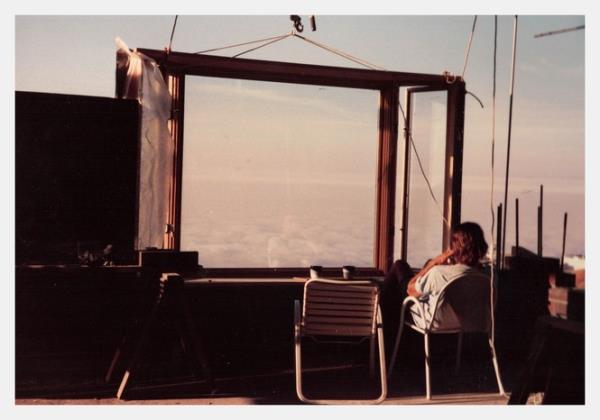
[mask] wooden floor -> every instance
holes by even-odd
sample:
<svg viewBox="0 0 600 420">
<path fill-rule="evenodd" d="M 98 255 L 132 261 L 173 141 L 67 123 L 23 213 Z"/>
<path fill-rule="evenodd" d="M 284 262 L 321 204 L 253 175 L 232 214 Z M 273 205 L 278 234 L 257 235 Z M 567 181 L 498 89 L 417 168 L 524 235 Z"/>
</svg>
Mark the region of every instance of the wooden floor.
<svg viewBox="0 0 600 420">
<path fill-rule="evenodd" d="M 154 400 L 119 400 L 115 398 L 95 399 L 16 399 L 16 405 L 252 405 L 257 404 L 253 398 L 241 397 L 215 397 L 213 398 L 193 398 Z M 386 405 L 499 405 L 506 405 L 508 399 L 497 394 L 481 394 L 459 394 L 434 396 L 430 401 L 423 397 L 394 397 L 388 398 L 381 404 Z M 281 404 L 274 400 L 271 404 Z M 259 404 L 264 405 L 264 400 Z M 298 400 L 295 404 L 301 404 Z"/>
<path fill-rule="evenodd" d="M 223 378 L 216 380 L 213 388 L 209 389 L 205 381 L 192 378 L 166 381 L 151 381 L 144 383 L 137 383 L 128 390 L 123 399 L 114 398 L 117 384 L 90 384 L 77 387 L 68 386 L 50 391 L 38 391 L 31 393 L 31 397 L 20 397 L 15 400 L 16 405 L 296 405 L 301 404 L 296 395 L 294 385 L 294 372 L 289 370 L 265 375 Z M 461 377 L 450 378 L 445 375 L 437 375 L 438 381 L 433 383 L 433 396 L 431 400 L 425 399 L 423 381 L 418 372 L 406 372 L 401 376 L 394 376 L 390 382 L 388 396 L 383 405 L 507 405 L 508 397 L 500 396 L 494 386 L 494 381 L 488 378 L 483 386 L 477 386 Z M 327 398 L 375 398 L 379 391 L 379 383 L 377 378 L 371 381 L 365 379 L 366 367 L 357 369 L 343 366 L 331 369 L 316 369 L 305 373 L 305 391 Z"/>
</svg>

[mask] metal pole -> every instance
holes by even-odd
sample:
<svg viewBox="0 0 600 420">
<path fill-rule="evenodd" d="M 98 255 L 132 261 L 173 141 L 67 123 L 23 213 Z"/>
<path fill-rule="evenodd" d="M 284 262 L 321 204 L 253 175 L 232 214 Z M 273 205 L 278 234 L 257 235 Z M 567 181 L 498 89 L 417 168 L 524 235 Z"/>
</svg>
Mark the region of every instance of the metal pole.
<svg viewBox="0 0 600 420">
<path fill-rule="evenodd" d="M 515 203 L 515 223 L 516 221 L 515 230 L 515 244 L 516 252 L 518 255 L 519 245 L 519 200 L 520 199 L 516 198 Z"/>
<path fill-rule="evenodd" d="M 538 256 L 543 257 L 543 185 L 540 185 L 540 203 L 538 207 L 538 246 L 537 248 Z"/>
<path fill-rule="evenodd" d="M 534 35 L 534 38 L 537 38 L 552 35 L 560 34 L 573 31 L 580 30 L 585 28 L 585 25 L 580 25 L 578 26 L 564 29 L 545 32 Z"/>
<path fill-rule="evenodd" d="M 501 252 L 502 234 L 501 230 L 502 224 L 502 203 L 500 203 L 497 208 L 497 216 L 498 222 L 497 226 L 497 230 L 496 259 L 497 263 L 496 264 L 498 268 L 503 268 L 504 264 L 501 257 L 502 256 Z"/>
<path fill-rule="evenodd" d="M 503 221 L 502 246 L 502 260 L 504 260 L 505 252 L 506 223 L 507 217 L 506 213 L 507 209 L 507 203 L 508 185 L 509 175 L 510 153 L 512 125 L 513 96 L 515 73 L 516 53 L 517 37 L 518 15 L 514 15 L 513 42 L 513 46 L 511 75 L 509 103 L 508 137 L 507 146 L 506 171 L 505 180 L 504 202 L 503 209 L 504 207 Z"/>
<path fill-rule="evenodd" d="M 560 270 L 561 274 L 563 272 L 564 262 L 565 248 L 566 240 L 567 222 L 568 214 L 566 211 L 564 214 L 563 232 L 562 249 L 560 264 Z"/>
</svg>

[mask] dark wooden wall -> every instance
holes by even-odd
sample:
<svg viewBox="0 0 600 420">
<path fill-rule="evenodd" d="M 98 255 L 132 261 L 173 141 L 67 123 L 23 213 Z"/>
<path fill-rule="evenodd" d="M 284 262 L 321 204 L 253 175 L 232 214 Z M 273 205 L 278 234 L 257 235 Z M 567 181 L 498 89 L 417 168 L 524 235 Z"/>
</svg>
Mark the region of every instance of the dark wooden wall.
<svg viewBox="0 0 600 420">
<path fill-rule="evenodd" d="M 16 233 L 16 263 L 62 263 L 77 262 L 76 241 L 99 241 L 113 244 L 118 252 L 133 251 L 136 223 L 138 143 L 138 103 L 130 100 L 30 92 L 16 92 L 15 103 Z"/>
</svg>

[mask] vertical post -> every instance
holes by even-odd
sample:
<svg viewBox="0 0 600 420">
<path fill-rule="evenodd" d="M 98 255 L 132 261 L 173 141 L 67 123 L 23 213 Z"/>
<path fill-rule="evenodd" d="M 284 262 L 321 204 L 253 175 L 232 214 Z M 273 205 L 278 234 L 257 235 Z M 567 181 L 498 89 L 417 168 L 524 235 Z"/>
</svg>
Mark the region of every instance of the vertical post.
<svg viewBox="0 0 600 420">
<path fill-rule="evenodd" d="M 185 82 L 185 75 L 181 74 L 169 73 L 167 76 L 167 83 L 172 99 L 171 117 L 169 121 L 169 128 L 174 146 L 173 169 L 169 201 L 169 208 L 164 247 L 168 249 L 180 250 L 181 238 L 181 212 L 182 192 L 183 146 L 184 110 Z"/>
<path fill-rule="evenodd" d="M 378 176 L 377 191 L 377 216 L 375 237 L 374 264 L 378 269 L 387 272 L 392 264 L 393 255 L 395 204 L 397 149 L 398 105 L 399 88 L 396 84 L 380 90 L 379 132 Z"/>
<path fill-rule="evenodd" d="M 445 171 L 444 202 L 444 216 L 448 223 L 443 228 L 443 240 L 442 249 L 449 247 L 451 229 L 460 223 L 461 213 L 462 177 L 463 149 L 464 123 L 464 113 L 466 89 L 463 80 L 454 83 L 448 90 L 446 144 Z"/>
<path fill-rule="evenodd" d="M 517 254 L 518 254 L 519 246 L 519 200 L 517 197 L 515 200 L 515 246 Z"/>
<path fill-rule="evenodd" d="M 502 217 L 502 203 L 500 203 L 497 208 L 497 218 L 498 222 L 497 222 L 496 245 L 496 266 L 503 269 L 504 264 L 502 260 L 502 252 L 501 248 L 502 240 L 503 222 Z"/>
<path fill-rule="evenodd" d="M 509 94 L 509 108 L 508 131 L 506 167 L 505 181 L 504 202 L 504 217 L 502 249 L 502 258 L 505 254 L 506 223 L 507 217 L 506 213 L 507 209 L 507 200 L 509 176 L 510 158 L 511 137 L 512 131 L 512 124 L 513 96 L 515 75 L 516 61 L 517 32 L 518 24 L 518 18 L 515 14 L 514 18 L 513 37 L 512 59 L 510 89 Z"/>
<path fill-rule="evenodd" d="M 537 233 L 538 233 L 537 240 L 537 250 L 538 256 L 543 257 L 543 185 L 540 185 L 540 203 L 538 207 L 537 222 L 538 222 Z"/>
<path fill-rule="evenodd" d="M 405 100 L 406 108 L 404 135 L 404 156 L 402 202 L 402 223 L 401 230 L 402 234 L 401 243 L 401 250 L 400 254 L 402 259 L 406 261 L 407 259 L 408 227 L 409 205 L 410 193 L 409 195 L 410 181 L 410 165 L 411 147 L 412 117 L 412 94 L 407 90 Z"/>
<path fill-rule="evenodd" d="M 563 271 L 565 250 L 566 240 L 567 222 L 568 214 L 566 211 L 564 214 L 563 230 L 562 247 L 562 248 L 560 264 L 560 273 L 564 272 Z"/>
</svg>

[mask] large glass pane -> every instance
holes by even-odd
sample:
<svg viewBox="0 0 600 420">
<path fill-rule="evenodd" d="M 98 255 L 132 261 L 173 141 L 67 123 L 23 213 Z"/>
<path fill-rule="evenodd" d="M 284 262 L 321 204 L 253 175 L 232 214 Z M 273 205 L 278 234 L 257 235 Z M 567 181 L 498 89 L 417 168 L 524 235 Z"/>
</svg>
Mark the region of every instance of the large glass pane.
<svg viewBox="0 0 600 420">
<path fill-rule="evenodd" d="M 183 250 L 198 250 L 200 263 L 208 267 L 303 267 L 315 264 L 326 266 L 372 266 L 377 152 L 377 118 L 379 93 L 375 91 L 198 77 L 186 77 L 181 245 Z"/>
<path fill-rule="evenodd" d="M 409 163 L 409 189 L 407 257 L 408 262 L 415 267 L 421 266 L 430 258 L 436 255 L 442 250 L 443 234 L 443 206 L 446 130 L 447 95 L 444 91 L 414 93 L 412 99 L 412 138 L 414 145 L 411 149 Z M 396 258 L 400 250 L 400 235 L 396 236 Z M 396 225 L 401 226 L 401 212 L 398 210 Z M 423 173 L 429 181 L 436 203 L 433 198 Z M 399 163 L 399 174 L 403 174 L 400 170 L 403 163 Z M 402 186 L 399 175 L 398 185 Z M 399 189 L 399 204 L 401 198 Z"/>
</svg>

